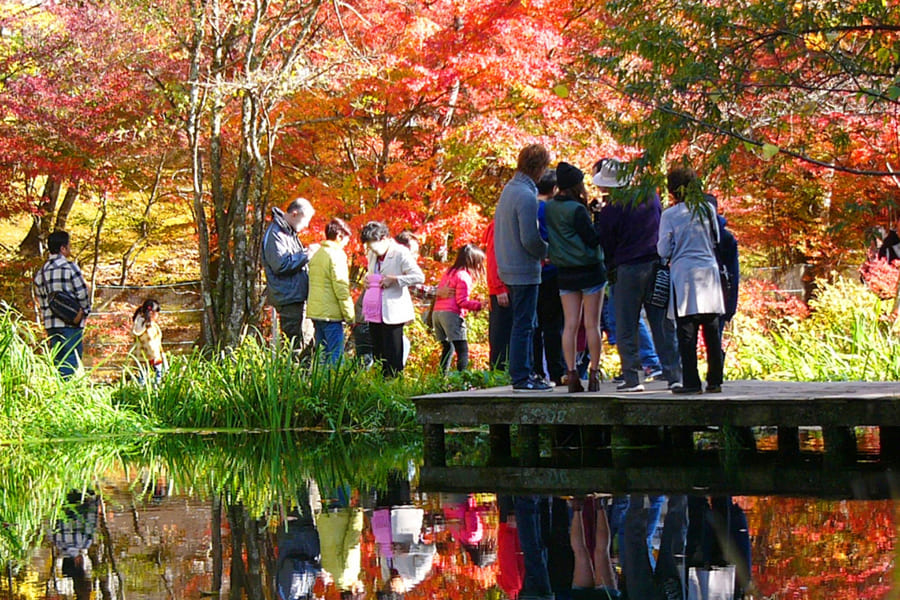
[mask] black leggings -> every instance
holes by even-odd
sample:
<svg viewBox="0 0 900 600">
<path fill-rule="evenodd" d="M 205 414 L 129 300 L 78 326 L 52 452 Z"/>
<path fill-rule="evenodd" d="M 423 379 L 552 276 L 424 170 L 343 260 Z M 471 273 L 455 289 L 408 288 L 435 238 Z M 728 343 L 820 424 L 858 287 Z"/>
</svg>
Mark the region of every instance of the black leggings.
<svg viewBox="0 0 900 600">
<path fill-rule="evenodd" d="M 453 341 L 441 341 L 442 351 L 440 362 L 441 370 L 445 373 L 450 370 L 450 363 L 455 349 L 457 360 L 457 370 L 462 371 L 467 369 L 469 360 L 468 345 L 466 340 L 457 340 Z"/>
</svg>

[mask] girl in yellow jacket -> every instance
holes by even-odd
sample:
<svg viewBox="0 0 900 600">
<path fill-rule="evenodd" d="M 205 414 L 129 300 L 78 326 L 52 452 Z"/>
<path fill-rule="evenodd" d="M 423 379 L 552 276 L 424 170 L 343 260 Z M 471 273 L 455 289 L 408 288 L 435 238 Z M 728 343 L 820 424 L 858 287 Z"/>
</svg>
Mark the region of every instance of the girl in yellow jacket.
<svg viewBox="0 0 900 600">
<path fill-rule="evenodd" d="M 160 307 L 159 303 L 154 299 L 146 299 L 135 312 L 133 316 L 133 322 L 132 333 L 135 338 L 131 353 L 139 362 L 141 375 L 139 381 L 143 383 L 148 366 L 155 372 L 155 384 L 159 383 L 163 375 L 165 362 L 162 350 L 162 332 L 158 322 Z"/>
</svg>

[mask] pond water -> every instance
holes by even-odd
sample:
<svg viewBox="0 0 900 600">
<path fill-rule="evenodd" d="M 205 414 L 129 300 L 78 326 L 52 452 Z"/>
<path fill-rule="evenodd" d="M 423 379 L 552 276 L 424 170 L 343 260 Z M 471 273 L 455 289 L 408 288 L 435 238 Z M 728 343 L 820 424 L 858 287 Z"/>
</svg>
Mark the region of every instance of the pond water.
<svg viewBox="0 0 900 600">
<path fill-rule="evenodd" d="M 416 435 L 241 434 L 207 433 L 4 447 L 0 453 L 0 598 L 193 599 L 217 594 L 231 598 L 404 598 L 408 599 L 597 598 L 889 598 L 895 585 L 896 504 L 890 497 L 890 471 L 865 462 L 832 469 L 812 453 L 784 470 L 741 468 L 734 491 L 755 490 L 754 495 L 730 495 L 726 485 L 699 488 L 686 481 L 709 467 L 615 467 L 618 479 L 599 469 L 496 469 L 474 466 L 486 443 L 478 434 L 448 436 L 449 466 L 437 470 L 422 466 L 422 440 Z M 593 476 L 608 489 L 590 489 Z M 824 494 L 808 492 L 818 485 Z"/>
</svg>

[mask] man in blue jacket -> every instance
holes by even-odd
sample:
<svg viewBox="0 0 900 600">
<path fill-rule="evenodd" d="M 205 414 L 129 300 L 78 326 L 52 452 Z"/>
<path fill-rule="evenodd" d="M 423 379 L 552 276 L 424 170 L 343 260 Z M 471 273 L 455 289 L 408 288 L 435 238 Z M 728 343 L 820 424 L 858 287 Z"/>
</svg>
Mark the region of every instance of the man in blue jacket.
<svg viewBox="0 0 900 600">
<path fill-rule="evenodd" d="M 509 290 L 512 313 L 512 328 L 510 334 L 509 370 L 514 392 L 538 392 L 551 390 L 551 385 L 533 375 L 533 339 L 542 262 L 547 254 L 548 244 L 541 238 L 538 223 L 537 183 L 550 164 L 549 152 L 541 144 L 531 144 L 520 150 L 515 174 L 502 191 L 494 217 L 494 246 L 499 276 Z"/>
<path fill-rule="evenodd" d="M 268 287 L 268 301 L 278 312 L 280 329 L 291 342 L 294 349 L 300 349 L 303 345 L 302 325 L 305 305 L 308 296 L 309 284 L 307 264 L 311 255 L 299 240 L 297 234 L 307 227 L 315 211 L 309 201 L 304 198 L 297 198 L 290 203 L 284 211 L 274 206 L 272 212 L 272 220 L 263 238 L 263 253 L 264 265 Z"/>
</svg>

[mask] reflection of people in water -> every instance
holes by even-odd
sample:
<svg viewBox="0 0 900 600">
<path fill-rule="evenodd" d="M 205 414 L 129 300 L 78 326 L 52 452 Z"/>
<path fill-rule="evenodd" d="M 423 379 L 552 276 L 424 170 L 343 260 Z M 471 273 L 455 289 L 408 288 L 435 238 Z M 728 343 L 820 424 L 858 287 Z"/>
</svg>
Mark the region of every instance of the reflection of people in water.
<svg viewBox="0 0 900 600">
<path fill-rule="evenodd" d="M 496 539 L 487 529 L 485 522 L 485 514 L 489 508 L 477 503 L 475 494 L 440 494 L 443 515 L 449 531 L 453 539 L 457 540 L 468 556 L 471 563 L 480 567 L 486 567 L 497 561 L 497 548 Z"/>
<path fill-rule="evenodd" d="M 297 505 L 288 516 L 285 523 L 279 527 L 277 539 L 278 547 L 276 573 L 276 588 L 280 600 L 309 600 L 313 598 L 313 591 L 317 578 L 322 575 L 320 540 L 314 521 L 309 484 L 298 491 Z"/>
<path fill-rule="evenodd" d="M 514 510 L 513 497 L 506 495 L 498 495 L 499 522 L 497 538 L 498 556 L 498 564 L 497 583 L 509 598 L 518 598 L 524 579 L 524 561 L 518 537 L 517 527 Z"/>
<path fill-rule="evenodd" d="M 524 566 L 524 578 L 520 598 L 553 598 L 554 594 L 568 591 L 571 587 L 574 559 L 570 541 L 569 525 L 570 517 L 566 499 L 540 496 L 515 496 L 514 504 L 516 527 L 523 556 Z"/>
<path fill-rule="evenodd" d="M 742 598 L 750 583 L 751 565 L 751 547 L 747 519 L 743 509 L 729 496 L 704 497 L 690 496 L 688 502 L 690 523 L 688 530 L 686 551 L 688 566 L 702 571 L 735 565 L 735 574 L 732 597 L 736 599 Z"/>
<path fill-rule="evenodd" d="M 73 490 L 68 493 L 62 517 L 56 522 L 53 533 L 53 543 L 60 557 L 60 571 L 64 578 L 70 580 L 75 597 L 79 600 L 87 600 L 90 596 L 92 588 L 91 575 L 91 562 L 87 552 L 92 544 L 98 521 L 99 499 L 93 491 L 87 490 L 83 492 Z"/>
<path fill-rule="evenodd" d="M 631 494 L 625 520 L 624 546 L 622 550 L 624 585 L 628 598 L 679 600 L 686 598 L 685 589 L 684 557 L 688 522 L 687 497 L 682 495 L 668 495 L 668 502 L 655 569 L 651 563 L 647 549 L 646 536 L 648 529 L 648 519 L 653 510 L 649 502 L 645 503 L 645 495 Z"/>
<path fill-rule="evenodd" d="M 365 587 L 360 576 L 362 568 L 362 555 L 361 540 L 364 519 L 363 509 L 357 506 L 350 506 L 352 503 L 345 488 L 338 488 L 335 492 L 335 497 L 316 518 L 316 525 L 318 530 L 321 548 L 321 565 L 326 572 L 330 573 L 344 600 L 360 600 L 365 597 Z"/>
<path fill-rule="evenodd" d="M 574 557 L 574 566 L 572 576 L 572 590 L 571 597 L 575 600 L 603 600 L 620 598 L 615 574 L 610 556 L 610 547 L 611 535 L 606 510 L 593 502 L 589 502 L 586 507 L 582 499 L 573 499 L 571 505 L 573 513 L 570 534 L 570 539 Z"/>
<path fill-rule="evenodd" d="M 379 597 L 391 598 L 391 594 L 402 595 L 423 581 L 431 570 L 436 552 L 434 543 L 424 543 L 423 534 L 424 510 L 411 505 L 409 481 L 398 470 L 389 475 L 387 491 L 377 494 L 375 509 L 371 518 L 373 532 L 378 550 L 384 588 Z"/>
</svg>

